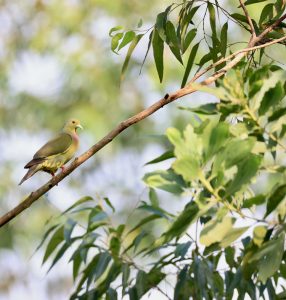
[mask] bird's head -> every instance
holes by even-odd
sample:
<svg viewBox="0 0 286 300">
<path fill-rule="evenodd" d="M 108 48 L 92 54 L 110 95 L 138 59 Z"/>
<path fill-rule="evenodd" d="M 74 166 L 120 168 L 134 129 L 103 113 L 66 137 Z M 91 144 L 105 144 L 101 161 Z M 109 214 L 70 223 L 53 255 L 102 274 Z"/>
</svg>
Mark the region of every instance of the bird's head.
<svg viewBox="0 0 286 300">
<path fill-rule="evenodd" d="M 71 119 L 67 121 L 64 126 L 63 131 L 65 132 L 72 133 L 76 132 L 76 131 L 78 128 L 83 129 L 83 127 L 81 125 L 79 120 L 75 119 Z"/>
</svg>

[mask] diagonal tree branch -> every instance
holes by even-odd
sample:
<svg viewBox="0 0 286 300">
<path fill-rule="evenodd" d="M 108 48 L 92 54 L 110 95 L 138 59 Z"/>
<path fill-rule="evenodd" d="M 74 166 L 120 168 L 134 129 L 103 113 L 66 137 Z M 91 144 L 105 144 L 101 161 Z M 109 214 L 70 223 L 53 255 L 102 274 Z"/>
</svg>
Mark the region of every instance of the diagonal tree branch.
<svg viewBox="0 0 286 300">
<path fill-rule="evenodd" d="M 80 156 L 74 159 L 70 165 L 62 172 L 57 175 L 41 187 L 32 193 L 22 202 L 10 211 L 2 216 L 0 219 L 0 227 L 9 222 L 29 207 L 43 195 L 51 189 L 96 153 L 108 144 L 123 131 L 129 127 L 143 120 L 168 104 L 184 96 L 195 92 L 196 90 L 192 85 L 192 81 L 190 81 L 184 88 L 180 89 L 172 94 L 166 96 L 147 108 L 133 116 L 121 122 L 103 138 Z M 207 86 L 208 85 L 214 82 L 243 59 L 250 51 L 254 50 L 255 45 L 262 42 L 264 36 L 279 24 L 278 20 L 268 28 L 257 37 L 251 38 L 248 44 L 248 48 L 243 49 L 233 54 L 233 59 L 224 67 L 200 83 Z M 260 46 L 260 48 L 268 46 L 279 42 L 280 39 Z M 279 19 L 281 23 L 286 18 L 286 14 Z M 229 56 L 223 60 L 225 61 L 229 60 Z"/>
</svg>

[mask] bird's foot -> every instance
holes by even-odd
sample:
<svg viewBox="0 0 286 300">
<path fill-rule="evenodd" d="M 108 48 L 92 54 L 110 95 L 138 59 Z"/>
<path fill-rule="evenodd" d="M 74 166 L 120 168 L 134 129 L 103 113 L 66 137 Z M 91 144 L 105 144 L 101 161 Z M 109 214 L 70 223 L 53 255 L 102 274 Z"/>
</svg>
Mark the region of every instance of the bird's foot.
<svg viewBox="0 0 286 300">
<path fill-rule="evenodd" d="M 55 174 L 53 173 L 51 173 L 53 179 L 55 176 Z M 58 184 L 55 185 L 58 186 Z"/>
<path fill-rule="evenodd" d="M 63 167 L 60 167 L 63 173 L 65 170 L 65 166 L 61 166 Z"/>
</svg>

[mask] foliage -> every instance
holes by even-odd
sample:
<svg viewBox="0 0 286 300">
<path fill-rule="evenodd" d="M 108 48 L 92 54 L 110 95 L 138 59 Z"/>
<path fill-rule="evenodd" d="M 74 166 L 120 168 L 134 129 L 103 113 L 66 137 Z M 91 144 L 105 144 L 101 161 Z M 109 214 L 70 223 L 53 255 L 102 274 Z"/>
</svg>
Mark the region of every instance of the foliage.
<svg viewBox="0 0 286 300">
<path fill-rule="evenodd" d="M 171 282 L 171 299 L 232 299 L 236 293 L 239 299 L 244 299 L 247 294 L 252 299 L 264 298 L 275 299 L 283 298 L 283 293 L 275 292 L 283 287 L 281 279 L 285 278 L 286 253 L 285 248 L 285 152 L 286 72 L 279 64 L 265 62 L 265 51 L 261 50 L 258 56 L 253 55 L 229 71 L 212 88 L 195 83 L 196 89 L 214 95 L 219 101 L 196 107 L 183 107 L 191 116 L 191 122 L 182 130 L 171 126 L 166 132 L 170 148 L 147 164 L 152 165 L 164 161 L 168 168 L 147 173 L 143 179 L 150 190 L 148 202 L 142 202 L 137 209 L 141 217 L 132 226 L 129 222 L 113 225 L 114 208 L 106 197 L 99 202 L 89 197 L 81 199 L 61 215 L 60 220 L 48 230 L 41 244 L 48 240 L 43 262 L 53 258 L 50 264 L 51 269 L 69 249 L 73 250 L 69 261 L 73 266 L 73 275 L 76 285 L 71 299 L 120 299 L 127 294 L 130 299 L 139 299 L 154 288 L 169 298 L 160 282 Z M 239 13 L 228 13 L 215 1 L 184 1 L 179 5 L 173 4 L 157 15 L 155 26 L 145 32 L 150 36 L 146 56 L 152 47 L 155 66 L 161 83 L 164 77 L 164 54 L 167 47 L 178 62 L 185 66 L 181 87 L 186 85 L 191 71 L 200 69 L 208 63 L 215 63 L 229 52 L 228 31 L 230 21 L 249 32 L 247 18 Z M 129 44 L 122 70 L 122 78 L 126 73 L 126 69 L 134 49 L 145 35 L 140 31 L 123 31 L 120 26 L 110 29 L 112 51 L 117 52 Z M 280 17 L 285 9 L 285 1 L 278 1 L 274 4 L 264 4 L 258 21 L 252 20 L 257 34 L 263 31 L 267 25 Z M 160 190 L 187 200 L 183 209 L 176 213 L 165 204 L 163 194 Z M 203 30 L 199 33 L 196 15 L 203 9 L 209 25 L 207 32 L 203 24 Z M 276 28 L 265 37 L 271 39 L 284 35 L 280 28 Z M 199 45 L 207 44 L 207 51 L 196 64 Z M 217 17 L 223 13 L 228 20 L 220 27 Z M 170 15 L 177 13 L 178 17 L 176 24 Z M 253 5 L 260 1 L 247 1 L 246 5 Z M 196 234 L 192 236 L 191 228 L 195 228 Z"/>
</svg>

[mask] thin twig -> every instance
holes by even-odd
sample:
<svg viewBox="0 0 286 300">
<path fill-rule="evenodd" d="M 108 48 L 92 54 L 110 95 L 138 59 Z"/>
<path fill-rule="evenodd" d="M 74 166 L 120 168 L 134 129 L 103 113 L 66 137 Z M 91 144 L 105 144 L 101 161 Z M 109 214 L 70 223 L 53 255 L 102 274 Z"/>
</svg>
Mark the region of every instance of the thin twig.
<svg viewBox="0 0 286 300">
<path fill-rule="evenodd" d="M 194 82 L 203 75 L 205 74 L 212 69 L 221 64 L 227 61 L 228 61 L 242 53 L 246 52 L 250 52 L 258 49 L 265 48 L 274 44 L 276 44 L 282 41 L 286 40 L 286 36 L 285 36 L 278 39 L 270 41 L 270 42 L 260 45 L 239 50 L 230 55 L 226 57 L 222 58 L 218 61 L 209 66 L 205 69 L 200 72 L 199 72 L 191 79 L 190 83 Z"/>
<path fill-rule="evenodd" d="M 250 27 L 251 32 L 253 37 L 256 37 L 255 29 L 251 18 L 249 14 L 243 1 L 244 0 L 239 0 L 242 8 L 247 19 L 248 23 Z"/>
</svg>

